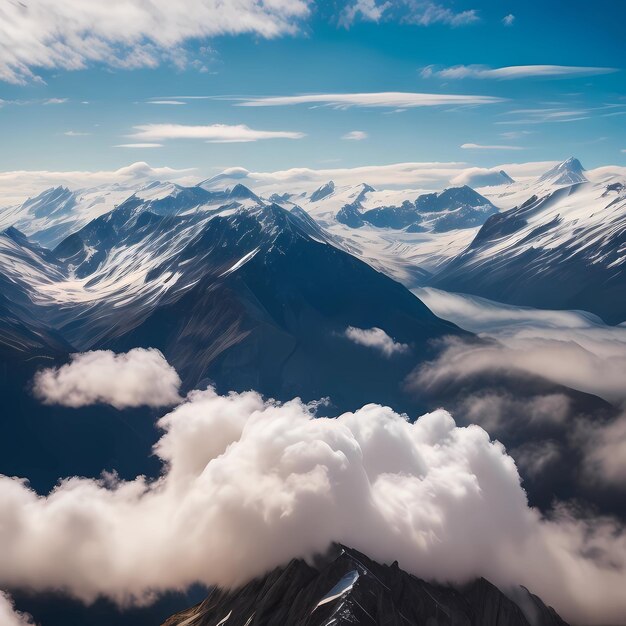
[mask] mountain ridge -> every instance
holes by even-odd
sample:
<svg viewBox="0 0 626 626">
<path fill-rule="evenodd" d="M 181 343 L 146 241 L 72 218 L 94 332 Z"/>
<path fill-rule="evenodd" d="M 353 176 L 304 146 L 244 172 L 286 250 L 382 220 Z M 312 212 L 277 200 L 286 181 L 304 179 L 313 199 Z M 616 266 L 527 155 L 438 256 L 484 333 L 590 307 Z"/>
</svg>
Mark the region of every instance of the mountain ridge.
<svg viewBox="0 0 626 626">
<path fill-rule="evenodd" d="M 483 578 L 457 588 L 424 581 L 401 570 L 396 562 L 389 566 L 377 563 L 358 551 L 336 544 L 327 555 L 315 558 L 311 563 L 296 559 L 235 590 L 212 589 L 204 601 L 169 618 L 162 626 L 220 626 L 224 624 L 248 626 L 323 626 L 334 624 L 397 626 L 409 624 L 437 624 L 444 626 L 568 626 L 557 613 L 524 588 L 516 589 L 517 603 Z"/>
</svg>

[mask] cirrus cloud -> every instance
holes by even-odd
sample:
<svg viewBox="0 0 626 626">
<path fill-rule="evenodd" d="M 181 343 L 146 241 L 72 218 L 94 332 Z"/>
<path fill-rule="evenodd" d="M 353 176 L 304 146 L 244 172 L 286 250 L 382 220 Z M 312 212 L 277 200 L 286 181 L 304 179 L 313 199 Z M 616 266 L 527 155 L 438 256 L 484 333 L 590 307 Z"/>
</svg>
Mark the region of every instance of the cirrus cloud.
<svg viewBox="0 0 626 626">
<path fill-rule="evenodd" d="M 128 136 L 134 139 L 149 141 L 159 141 L 177 139 L 197 139 L 204 140 L 210 143 L 233 143 L 252 142 L 270 139 L 300 139 L 305 137 L 305 133 L 286 131 L 266 131 L 252 129 L 244 124 L 232 125 L 219 124 L 205 125 L 159 124 L 135 125 L 135 133 Z"/>
<path fill-rule="evenodd" d="M 442 3 L 431 0 L 399 0 L 391 1 L 387 0 L 379 2 L 375 0 L 358 0 L 347 5 L 339 17 L 339 25 L 348 28 L 357 20 L 368 21 L 377 23 L 384 20 L 395 20 L 404 24 L 414 24 L 422 26 L 429 26 L 435 24 L 443 24 L 454 27 L 467 25 L 480 21 L 477 10 L 473 9 L 456 11 Z"/>
<path fill-rule="evenodd" d="M 80 70 L 94 63 L 120 68 L 157 67 L 164 59 L 178 66 L 186 65 L 187 55 L 183 47 L 188 40 L 223 35 L 236 35 L 248 33 L 268 38 L 296 32 L 300 21 L 309 15 L 309 3 L 305 0 L 278 1 L 256 0 L 238 0 L 224 3 L 207 0 L 180 0 L 174 3 L 167 0 L 114 0 L 104 3 L 75 0 L 41 0 L 27 3 L 9 1 L 0 3 L 0 80 L 21 84 L 36 78 L 37 69 Z"/>
<path fill-rule="evenodd" d="M 492 68 L 481 65 L 458 65 L 446 68 L 438 69 L 434 66 L 427 66 L 421 72 L 422 77 L 426 78 L 435 77 L 446 79 L 462 79 L 466 78 L 506 80 L 537 77 L 570 77 L 600 75 L 620 71 L 616 68 L 550 65 L 530 65 L 508 66 L 497 68 Z"/>
<path fill-rule="evenodd" d="M 460 146 L 463 149 L 486 150 L 523 150 L 524 148 L 518 146 L 510 145 L 501 145 L 503 144 L 495 145 L 490 145 L 471 143 L 465 143 Z"/>
<path fill-rule="evenodd" d="M 164 146 L 160 143 L 128 143 L 124 144 L 117 144 L 112 147 L 119 148 L 142 149 L 159 148 Z"/>
<path fill-rule="evenodd" d="M 370 92 L 366 93 L 347 93 L 315 94 L 288 96 L 261 97 L 245 99 L 237 104 L 238 106 L 255 107 L 282 106 L 305 104 L 328 106 L 340 109 L 344 109 L 352 107 L 381 107 L 401 109 L 419 107 L 461 105 L 471 105 L 492 104 L 505 101 L 503 98 L 480 95 L 466 95 L 405 92 Z"/>
</svg>

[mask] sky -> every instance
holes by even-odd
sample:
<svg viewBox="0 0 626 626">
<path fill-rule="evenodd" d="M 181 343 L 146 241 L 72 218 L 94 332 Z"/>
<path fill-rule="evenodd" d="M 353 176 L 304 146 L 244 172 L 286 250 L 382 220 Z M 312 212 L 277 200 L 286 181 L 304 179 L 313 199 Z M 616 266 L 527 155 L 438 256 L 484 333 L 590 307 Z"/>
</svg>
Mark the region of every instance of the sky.
<svg viewBox="0 0 626 626">
<path fill-rule="evenodd" d="M 297 167 L 321 169 L 404 162 L 464 162 L 486 168 L 500 163 L 560 160 L 576 154 L 586 167 L 626 163 L 626 96 L 625 47 L 621 26 L 626 18 L 626 3 L 616 0 L 523 2 L 511 0 L 233 0 L 219 7 L 207 0 L 153 1 L 113 0 L 102 5 L 74 0 L 1 0 L 0 11 L 0 170 L 113 170 L 137 161 L 176 168 L 195 168 L 207 176 L 234 165 L 261 172 Z"/>
</svg>

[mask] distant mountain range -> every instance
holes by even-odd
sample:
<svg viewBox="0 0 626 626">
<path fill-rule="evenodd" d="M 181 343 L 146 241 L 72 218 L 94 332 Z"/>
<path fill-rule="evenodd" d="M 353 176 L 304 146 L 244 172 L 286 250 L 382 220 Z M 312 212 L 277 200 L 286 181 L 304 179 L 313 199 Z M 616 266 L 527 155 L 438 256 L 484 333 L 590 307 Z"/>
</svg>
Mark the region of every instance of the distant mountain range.
<svg viewBox="0 0 626 626">
<path fill-rule="evenodd" d="M 406 199 L 400 206 L 387 206 L 364 210 L 358 200 L 344 206 L 337 214 L 336 220 L 353 228 L 358 228 L 366 224 L 380 228 L 404 229 L 408 232 L 429 232 L 439 233 L 459 229 L 463 229 L 481 225 L 489 216 L 498 212 L 497 208 L 488 200 L 467 186 L 456 188 L 450 188 L 438 193 L 422 194 L 412 203 Z"/>
<path fill-rule="evenodd" d="M 557 309 L 578 309 L 595 313 L 609 323 L 621 323 L 626 319 L 626 187 L 619 181 L 587 182 L 578 159 L 570 159 L 539 178 L 540 187 L 551 181 L 553 188 L 546 192 L 535 193 L 517 207 L 489 217 L 466 249 L 448 262 L 429 282 L 435 287 L 472 294 L 512 304 Z"/>
<path fill-rule="evenodd" d="M 162 626 L 219 626 L 231 624 L 241 626 L 297 626 L 360 625 L 397 626 L 418 624 L 446 626 L 567 626 L 554 610 L 521 586 L 511 594 L 515 601 L 482 578 L 460 588 L 429 583 L 410 575 L 399 568 L 397 562 L 390 566 L 381 565 L 355 550 L 335 545 L 334 552 L 313 565 L 297 559 L 234 591 L 213 590 L 203 602 L 168 619 Z"/>
</svg>

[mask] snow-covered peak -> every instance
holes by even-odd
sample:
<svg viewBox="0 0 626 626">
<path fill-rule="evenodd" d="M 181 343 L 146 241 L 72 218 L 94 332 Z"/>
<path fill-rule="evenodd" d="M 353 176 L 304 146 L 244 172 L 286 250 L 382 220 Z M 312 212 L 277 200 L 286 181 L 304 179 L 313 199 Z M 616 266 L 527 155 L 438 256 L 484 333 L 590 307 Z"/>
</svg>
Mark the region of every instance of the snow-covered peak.
<svg viewBox="0 0 626 626">
<path fill-rule="evenodd" d="M 317 189 L 311 194 L 310 199 L 311 202 L 316 202 L 332 194 L 335 190 L 335 183 L 331 180 Z"/>
<path fill-rule="evenodd" d="M 539 182 L 548 182 L 554 185 L 570 185 L 588 181 L 584 174 L 585 170 L 580 161 L 575 157 L 571 157 L 544 173 L 539 179 Z"/>
<path fill-rule="evenodd" d="M 134 195 L 138 198 L 146 201 L 155 200 L 161 200 L 168 197 L 177 195 L 183 188 L 177 184 L 168 182 L 155 181 L 136 191 Z"/>
<path fill-rule="evenodd" d="M 248 199 L 258 201 L 259 199 L 257 195 L 247 187 L 240 183 L 232 187 L 228 193 L 229 199 Z"/>
</svg>

